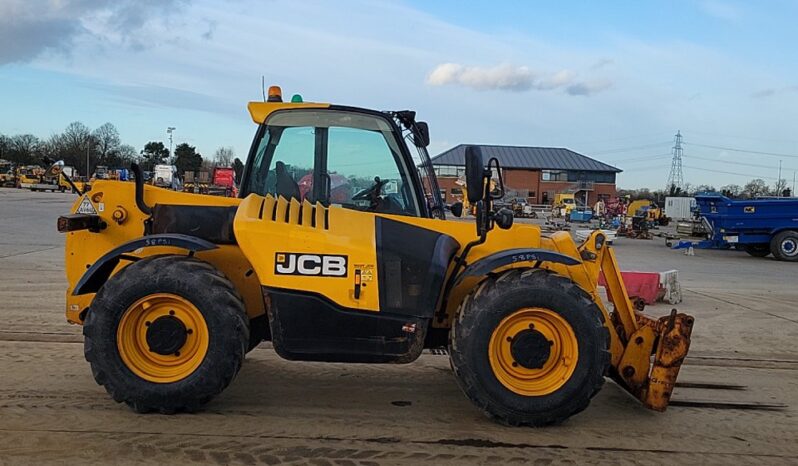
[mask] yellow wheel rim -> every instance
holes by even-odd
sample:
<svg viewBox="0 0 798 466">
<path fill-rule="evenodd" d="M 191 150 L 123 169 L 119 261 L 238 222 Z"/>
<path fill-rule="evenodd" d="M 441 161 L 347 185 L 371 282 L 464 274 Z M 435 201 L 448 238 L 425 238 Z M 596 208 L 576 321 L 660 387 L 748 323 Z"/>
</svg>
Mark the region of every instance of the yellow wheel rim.
<svg viewBox="0 0 798 466">
<path fill-rule="evenodd" d="M 120 356 L 125 365 L 138 376 L 148 381 L 158 383 L 170 383 L 184 379 L 194 372 L 203 361 L 208 350 L 209 336 L 207 325 L 203 316 L 197 307 L 187 300 L 177 295 L 166 293 L 159 293 L 147 296 L 137 301 L 126 310 L 121 319 L 117 331 L 117 345 Z M 147 337 L 148 328 L 158 319 L 178 320 L 186 330 L 180 334 L 186 339 L 175 351 L 168 354 L 160 354 L 151 350 Z"/>
<path fill-rule="evenodd" d="M 550 310 L 541 308 L 526 308 L 517 311 L 504 318 L 495 329 L 491 337 L 488 350 L 491 367 L 497 379 L 508 389 L 522 396 L 543 396 L 554 392 L 562 387 L 573 374 L 578 360 L 578 342 L 570 324 L 558 314 Z M 513 343 L 518 344 L 522 334 L 525 339 L 546 343 L 549 347 L 548 357 L 542 352 L 531 355 L 530 359 L 539 358 L 539 363 L 532 364 L 526 359 L 521 362 L 516 361 L 520 351 L 516 345 L 514 356 Z"/>
</svg>

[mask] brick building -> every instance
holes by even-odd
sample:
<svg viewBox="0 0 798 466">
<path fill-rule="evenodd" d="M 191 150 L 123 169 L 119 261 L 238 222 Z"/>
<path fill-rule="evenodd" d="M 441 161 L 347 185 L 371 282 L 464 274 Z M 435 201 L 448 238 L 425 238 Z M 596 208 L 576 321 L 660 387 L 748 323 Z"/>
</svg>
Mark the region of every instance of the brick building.
<svg viewBox="0 0 798 466">
<path fill-rule="evenodd" d="M 555 148 L 514 146 L 480 145 L 486 163 L 493 157 L 497 158 L 502 169 L 507 197 L 524 198 L 531 204 L 551 204 L 557 193 L 574 193 L 577 200 L 591 206 L 600 198 L 608 198 L 616 195 L 616 174 L 622 170 L 565 148 Z M 445 203 L 449 204 L 462 199 L 462 184 L 457 184 L 458 180 L 464 180 L 465 145 L 461 144 L 431 158 Z"/>
</svg>

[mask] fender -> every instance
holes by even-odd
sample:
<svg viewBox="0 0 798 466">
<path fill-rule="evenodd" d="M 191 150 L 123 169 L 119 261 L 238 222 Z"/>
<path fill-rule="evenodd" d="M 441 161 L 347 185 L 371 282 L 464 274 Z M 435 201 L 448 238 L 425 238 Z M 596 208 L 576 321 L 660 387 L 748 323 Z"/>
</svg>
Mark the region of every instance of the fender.
<svg viewBox="0 0 798 466">
<path fill-rule="evenodd" d="M 188 235 L 169 233 L 149 235 L 126 242 L 110 251 L 97 260 L 85 273 L 77 283 L 72 294 L 75 296 L 92 293 L 96 293 L 107 280 L 121 259 L 139 260 L 131 256 L 125 256 L 126 253 L 142 248 L 164 246 L 181 248 L 191 252 L 204 251 L 219 248 L 215 244 L 203 239 Z"/>
<path fill-rule="evenodd" d="M 458 277 L 455 283 L 455 287 L 468 277 L 478 277 L 485 276 L 495 270 L 510 264 L 521 262 L 554 262 L 569 266 L 580 264 L 580 261 L 564 254 L 545 249 L 521 248 L 516 248 L 495 253 L 482 258 L 467 266 L 464 270 Z"/>
</svg>

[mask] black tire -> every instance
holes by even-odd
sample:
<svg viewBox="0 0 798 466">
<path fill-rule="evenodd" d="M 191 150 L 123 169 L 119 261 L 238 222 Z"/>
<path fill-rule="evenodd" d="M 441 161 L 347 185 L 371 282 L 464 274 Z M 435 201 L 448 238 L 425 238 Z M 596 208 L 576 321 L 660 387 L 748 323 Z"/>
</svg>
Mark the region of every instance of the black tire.
<svg viewBox="0 0 798 466">
<path fill-rule="evenodd" d="M 770 250 L 775 258 L 782 261 L 789 261 L 794 262 L 798 261 L 798 231 L 791 230 L 787 230 L 778 233 L 771 239 Z"/>
<path fill-rule="evenodd" d="M 754 257 L 765 257 L 771 254 L 771 250 L 768 244 L 744 244 L 743 248 L 745 252 Z"/>
<path fill-rule="evenodd" d="M 84 351 L 86 360 L 90 363 L 95 380 L 118 402 L 124 402 L 137 412 L 157 411 L 166 414 L 182 411 L 193 412 L 217 395 L 230 384 L 240 369 L 249 341 L 248 321 L 243 304 L 231 282 L 210 264 L 188 256 L 163 255 L 144 259 L 133 263 L 110 278 L 99 291 L 92 303 L 84 324 Z M 186 299 L 200 311 L 208 330 L 208 347 L 203 360 L 195 370 L 181 380 L 169 383 L 157 383 L 141 378 L 125 365 L 118 349 L 116 333 L 122 316 L 133 303 L 153 293 L 170 293 Z"/>
<path fill-rule="evenodd" d="M 609 333 L 603 324 L 603 315 L 589 295 L 570 280 L 542 269 L 510 270 L 496 277 L 487 279 L 463 300 L 460 306 L 458 318 L 453 326 L 450 338 L 450 357 L 459 385 L 471 401 L 489 417 L 508 425 L 544 426 L 558 423 L 585 409 L 604 383 L 604 376 L 610 366 Z M 577 340 L 578 354 L 576 367 L 567 381 L 553 392 L 542 396 L 524 396 L 509 389 L 495 376 L 489 358 L 489 347 L 492 334 L 503 319 L 520 309 L 532 307 L 545 308 L 556 313 L 570 325 Z"/>
</svg>

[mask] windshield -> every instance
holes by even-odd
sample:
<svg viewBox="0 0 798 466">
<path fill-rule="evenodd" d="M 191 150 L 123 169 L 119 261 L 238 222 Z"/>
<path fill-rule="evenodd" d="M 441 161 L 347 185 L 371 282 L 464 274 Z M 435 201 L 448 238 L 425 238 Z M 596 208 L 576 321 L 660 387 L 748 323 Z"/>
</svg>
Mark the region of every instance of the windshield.
<svg viewBox="0 0 798 466">
<path fill-rule="evenodd" d="M 357 210 L 418 216 L 422 213 L 416 197 L 417 190 L 397 135 L 389 120 L 379 115 L 351 111 L 308 109 L 274 113 L 266 121 L 249 165 L 241 196 L 253 193 L 264 195 L 269 194 L 299 201 L 320 202 L 325 205 L 336 205 Z"/>
</svg>

